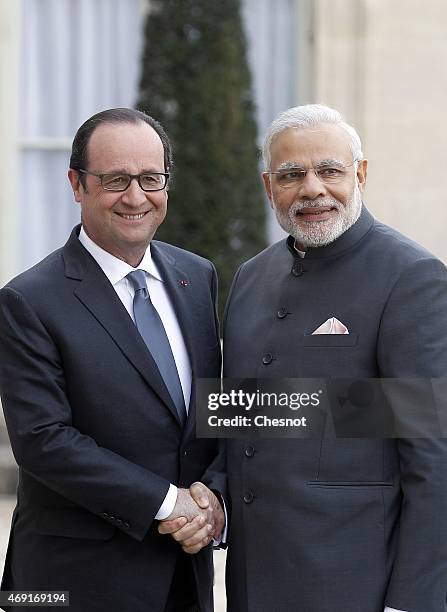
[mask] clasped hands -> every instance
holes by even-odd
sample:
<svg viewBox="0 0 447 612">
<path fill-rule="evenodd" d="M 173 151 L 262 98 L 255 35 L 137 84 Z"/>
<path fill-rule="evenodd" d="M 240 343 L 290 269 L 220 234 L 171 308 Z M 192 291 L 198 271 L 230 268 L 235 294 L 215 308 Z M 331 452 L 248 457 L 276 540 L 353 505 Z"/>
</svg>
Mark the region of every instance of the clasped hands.
<svg viewBox="0 0 447 612">
<path fill-rule="evenodd" d="M 181 546 L 184 551 L 189 554 L 194 554 L 200 551 L 203 547 L 208 545 L 212 539 L 220 539 L 225 523 L 225 515 L 218 499 L 211 490 L 202 483 L 196 482 L 190 486 L 189 490 L 179 488 L 175 506 L 169 517 L 159 523 L 158 530 L 160 534 L 170 534 Z"/>
</svg>

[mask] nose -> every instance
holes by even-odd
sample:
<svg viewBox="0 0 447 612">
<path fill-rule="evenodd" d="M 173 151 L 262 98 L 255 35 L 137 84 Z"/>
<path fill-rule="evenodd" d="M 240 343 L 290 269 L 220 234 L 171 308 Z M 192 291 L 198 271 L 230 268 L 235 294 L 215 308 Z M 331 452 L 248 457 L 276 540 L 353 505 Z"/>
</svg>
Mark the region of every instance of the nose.
<svg viewBox="0 0 447 612">
<path fill-rule="evenodd" d="M 124 203 L 130 206 L 137 207 L 141 206 L 146 200 L 146 192 L 143 191 L 139 185 L 137 178 L 132 178 L 130 183 L 127 189 L 123 192 L 121 198 Z"/>
<path fill-rule="evenodd" d="M 327 194 L 326 186 L 319 178 L 314 170 L 311 167 L 307 172 L 305 177 L 303 181 L 300 186 L 300 197 L 310 199 L 315 199 L 319 197 Z"/>
</svg>

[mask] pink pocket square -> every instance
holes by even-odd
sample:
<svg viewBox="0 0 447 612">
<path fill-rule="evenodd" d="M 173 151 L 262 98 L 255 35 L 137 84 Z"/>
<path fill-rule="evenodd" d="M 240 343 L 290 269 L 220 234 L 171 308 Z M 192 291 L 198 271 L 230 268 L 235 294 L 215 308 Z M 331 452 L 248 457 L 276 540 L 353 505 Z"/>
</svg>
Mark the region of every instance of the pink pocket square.
<svg viewBox="0 0 447 612">
<path fill-rule="evenodd" d="M 316 329 L 311 335 L 326 334 L 349 334 L 347 327 L 337 319 L 335 317 L 331 317 L 325 322 Z"/>
</svg>

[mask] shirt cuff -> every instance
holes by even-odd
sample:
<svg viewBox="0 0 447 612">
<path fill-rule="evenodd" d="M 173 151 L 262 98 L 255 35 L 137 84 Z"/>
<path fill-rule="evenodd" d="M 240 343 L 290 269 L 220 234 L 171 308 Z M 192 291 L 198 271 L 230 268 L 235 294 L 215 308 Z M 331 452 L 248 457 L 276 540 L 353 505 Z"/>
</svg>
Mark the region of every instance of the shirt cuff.
<svg viewBox="0 0 447 612">
<path fill-rule="evenodd" d="M 176 503 L 178 490 L 177 487 L 171 484 L 165 498 L 155 517 L 156 520 L 164 520 L 168 518 L 173 511 Z"/>
<path fill-rule="evenodd" d="M 213 546 L 219 547 L 221 543 L 222 544 L 226 544 L 227 540 L 228 519 L 226 507 L 223 497 L 215 492 L 216 496 L 217 494 L 220 502 L 224 512 L 225 518 L 225 522 L 223 530 L 220 537 L 217 539 L 213 539 Z"/>
<path fill-rule="evenodd" d="M 391 608 L 387 606 L 386 608 L 385 606 L 384 612 L 406 612 L 404 611 L 393 608 Z"/>
</svg>

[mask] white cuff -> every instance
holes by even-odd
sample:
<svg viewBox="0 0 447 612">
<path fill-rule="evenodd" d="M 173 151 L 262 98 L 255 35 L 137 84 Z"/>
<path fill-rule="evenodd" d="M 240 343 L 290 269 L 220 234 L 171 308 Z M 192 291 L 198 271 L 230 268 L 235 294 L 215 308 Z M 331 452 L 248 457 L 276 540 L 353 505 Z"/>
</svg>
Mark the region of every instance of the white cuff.
<svg viewBox="0 0 447 612">
<path fill-rule="evenodd" d="M 213 539 L 213 546 L 218 546 L 223 543 L 226 544 L 227 539 L 228 521 L 228 517 L 225 503 L 223 498 L 221 495 L 218 496 L 221 503 L 225 516 L 225 521 L 224 528 L 219 539 Z"/>
<path fill-rule="evenodd" d="M 405 611 L 394 609 L 396 608 L 391 608 L 387 606 L 386 606 L 384 610 L 384 612 L 405 612 Z"/>
<path fill-rule="evenodd" d="M 165 498 L 160 508 L 155 516 L 155 520 L 163 520 L 170 516 L 174 509 L 176 503 L 178 490 L 177 487 L 171 484 Z"/>
</svg>

